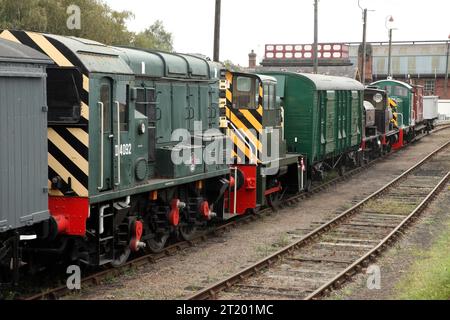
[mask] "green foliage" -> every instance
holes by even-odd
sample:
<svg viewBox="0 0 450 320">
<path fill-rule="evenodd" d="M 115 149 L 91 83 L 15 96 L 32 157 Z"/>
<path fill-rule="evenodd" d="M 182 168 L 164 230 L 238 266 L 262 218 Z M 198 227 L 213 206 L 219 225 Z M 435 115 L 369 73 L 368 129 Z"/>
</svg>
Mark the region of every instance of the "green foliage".
<svg viewBox="0 0 450 320">
<path fill-rule="evenodd" d="M 450 297 L 450 254 L 449 250 L 450 244 L 450 223 L 447 223 L 447 228 L 443 234 L 433 246 L 430 250 L 422 251 L 416 253 L 417 261 L 408 271 L 407 275 L 403 277 L 398 285 L 395 299 L 418 300 L 448 300 Z"/>
<path fill-rule="evenodd" d="M 157 20 L 154 24 L 147 29 L 140 33 L 136 34 L 133 40 L 133 46 L 140 48 L 149 48 L 156 49 L 169 52 L 173 51 L 173 45 L 172 34 L 166 31 L 161 20 Z"/>
<path fill-rule="evenodd" d="M 244 71 L 243 70 L 243 69 L 240 65 L 236 65 L 230 60 L 225 60 L 223 63 L 227 70 L 238 72 Z"/>
<path fill-rule="evenodd" d="M 12 29 L 25 30 L 91 39 L 109 45 L 129 45 L 169 51 L 173 50 L 172 34 L 166 31 L 161 21 L 157 21 L 143 32 L 136 34 L 128 30 L 126 25 L 127 21 L 135 17 L 131 11 L 116 11 L 100 0 L 0 0 L 0 29 Z M 70 30 L 67 26 L 67 20 L 69 16 L 66 9 L 71 5 L 78 5 L 81 10 L 81 30 Z"/>
</svg>

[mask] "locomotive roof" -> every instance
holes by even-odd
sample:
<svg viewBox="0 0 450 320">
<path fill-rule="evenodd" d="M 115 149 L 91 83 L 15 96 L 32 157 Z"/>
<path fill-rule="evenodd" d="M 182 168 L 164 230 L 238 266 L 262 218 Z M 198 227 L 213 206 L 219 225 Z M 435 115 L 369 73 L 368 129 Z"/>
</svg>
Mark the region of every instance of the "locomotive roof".
<svg viewBox="0 0 450 320">
<path fill-rule="evenodd" d="M 199 79 L 205 80 L 213 78 L 217 78 L 219 74 L 219 70 L 213 73 L 212 69 L 218 68 L 205 59 L 197 56 L 184 54 L 162 52 L 160 51 L 123 47 L 115 48 L 120 52 L 120 56 L 124 59 L 136 75 L 152 77 L 182 78 Z"/>
<path fill-rule="evenodd" d="M 111 47 L 98 42 L 82 38 L 53 35 L 45 35 L 48 39 L 53 39 L 59 42 L 75 55 L 81 62 L 88 72 L 123 74 L 133 74 L 132 70 L 129 67 L 120 57 L 118 51 Z"/>
<path fill-rule="evenodd" d="M 365 91 L 377 92 L 385 94 L 387 93 L 386 90 L 380 88 L 376 86 L 366 86 L 365 89 Z"/>
<path fill-rule="evenodd" d="M 357 90 L 359 91 L 364 90 L 364 86 L 359 82 L 353 79 L 344 77 L 338 77 L 325 75 L 313 74 L 296 74 L 299 76 L 310 80 L 315 86 L 317 90 Z"/>
<path fill-rule="evenodd" d="M 400 86 L 402 86 L 408 89 L 408 90 L 412 90 L 414 88 L 411 85 L 405 82 L 400 81 L 391 79 L 385 79 L 387 80 L 382 80 L 372 83 L 372 85 L 380 85 L 384 84 L 389 83 L 389 82 L 394 83 Z"/>
<path fill-rule="evenodd" d="M 50 64 L 53 62 L 47 56 L 29 47 L 19 43 L 3 39 L 0 39 L 0 61 L 3 62 L 24 63 L 41 64 Z"/>
<path fill-rule="evenodd" d="M 258 74 L 257 75 L 260 79 L 261 81 L 266 82 L 277 82 L 277 79 L 271 76 L 264 75 Z"/>
<path fill-rule="evenodd" d="M 253 73 L 251 73 L 254 77 L 259 79 L 260 81 L 264 83 L 271 82 L 277 83 L 277 79 L 275 77 L 263 74 Z M 233 72 L 234 75 L 246 77 L 251 74 L 245 72 Z"/>
<path fill-rule="evenodd" d="M 86 39 L 68 36 L 63 36 L 15 30 L 0 30 L 0 36 L 18 43 L 22 42 L 25 46 L 20 51 L 27 53 L 35 48 L 44 53 L 60 67 L 67 67 L 76 66 L 80 67 L 85 75 L 92 72 L 131 75 L 142 75 L 150 77 L 159 77 L 206 80 L 219 78 L 221 68 L 216 64 L 196 55 L 180 54 L 130 48 L 108 46 L 98 42 Z M 17 51 L 14 56 L 18 56 Z"/>
<path fill-rule="evenodd" d="M 60 67 L 79 67 L 86 77 L 89 72 L 105 73 L 132 74 L 131 70 L 125 62 L 119 57 L 119 53 L 112 48 L 97 42 L 80 38 L 47 34 L 17 30 L 0 30 L 0 37 L 36 50 L 48 56 L 54 63 Z M 26 47 L 20 50 L 26 52 Z"/>
</svg>

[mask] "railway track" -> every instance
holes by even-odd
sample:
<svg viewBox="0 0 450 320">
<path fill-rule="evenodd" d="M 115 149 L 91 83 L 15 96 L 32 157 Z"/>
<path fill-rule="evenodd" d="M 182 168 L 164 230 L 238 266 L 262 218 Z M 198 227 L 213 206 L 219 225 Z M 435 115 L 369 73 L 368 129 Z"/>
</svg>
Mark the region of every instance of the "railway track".
<svg viewBox="0 0 450 320">
<path fill-rule="evenodd" d="M 145 255 L 132 260 L 118 268 L 112 268 L 87 276 L 81 280 L 82 288 L 100 284 L 106 278 L 119 276 L 129 271 L 148 264 L 153 264 L 158 262 L 169 256 L 172 256 L 186 249 L 197 246 L 199 243 L 207 241 L 210 237 L 219 235 L 239 226 L 257 220 L 274 213 L 273 208 L 266 208 L 253 215 L 239 217 L 225 224 L 216 227 L 190 241 L 180 241 L 164 249 L 161 253 Z M 387 158 L 381 157 L 364 166 L 356 168 L 332 180 L 314 187 L 309 191 L 289 198 L 279 205 L 279 209 L 296 204 L 300 201 L 319 193 L 364 171 Z M 55 300 L 63 296 L 71 293 L 67 286 L 63 285 L 51 289 L 47 289 L 39 293 L 19 298 L 21 300 L 45 300 L 43 299 Z"/>
<path fill-rule="evenodd" d="M 161 253 L 155 254 L 150 254 L 138 257 L 118 268 L 112 268 L 89 275 L 81 280 L 81 284 L 83 288 L 99 284 L 105 279 L 122 275 L 130 270 L 134 270 L 142 266 L 156 263 L 169 256 L 172 256 L 186 249 L 197 246 L 199 243 L 207 241 L 210 237 L 219 235 L 239 226 L 272 214 L 273 208 L 267 208 L 260 211 L 256 214 L 237 218 L 222 225 L 217 226 L 190 241 L 184 241 L 178 242 L 164 249 Z M 364 171 L 387 158 L 396 152 L 396 150 L 385 156 L 378 158 L 363 166 L 354 169 L 345 173 L 345 174 L 323 184 L 316 186 L 309 192 L 302 193 L 284 200 L 280 205 L 280 208 L 286 207 L 294 205 L 300 201 L 319 193 Z M 53 300 L 58 299 L 72 292 L 64 284 L 50 289 L 46 289 L 41 292 L 18 298 L 21 300 L 41 300 L 48 299 Z M 443 130 L 450 129 L 450 125 L 443 125 L 432 131 L 435 133 Z"/>
<path fill-rule="evenodd" d="M 294 243 L 232 276 L 198 292 L 188 299 L 193 300 L 220 299 L 304 299 L 308 300 L 317 299 L 337 288 L 372 262 L 401 235 L 401 231 L 413 221 L 420 214 L 447 183 L 450 177 L 450 142 L 447 142 L 417 164 L 383 187 L 334 219 Z"/>
</svg>

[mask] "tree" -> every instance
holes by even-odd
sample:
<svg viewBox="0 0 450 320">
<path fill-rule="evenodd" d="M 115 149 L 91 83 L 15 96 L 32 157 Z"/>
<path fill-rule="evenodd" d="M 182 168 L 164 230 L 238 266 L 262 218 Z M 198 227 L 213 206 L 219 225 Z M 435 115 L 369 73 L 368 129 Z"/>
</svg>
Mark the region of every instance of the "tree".
<svg viewBox="0 0 450 320">
<path fill-rule="evenodd" d="M 159 49 L 167 51 L 173 51 L 172 34 L 166 31 L 161 21 L 157 21 L 145 31 L 136 34 L 128 30 L 126 25 L 127 21 L 134 18 L 133 13 L 128 11 L 116 11 L 100 0 L 0 0 L 0 29 L 16 29 L 79 37 L 90 39 L 109 45 L 120 45 Z M 81 11 L 81 30 L 70 30 L 67 26 L 68 13 L 67 8 L 72 5 L 77 5 Z"/>
<path fill-rule="evenodd" d="M 17 1 L 11 0 L 0 0 L 0 25 L 2 29 L 18 28 L 32 30 L 34 29 L 39 30 L 45 30 L 47 25 L 47 16 L 45 11 L 40 5 L 40 0 Z"/>
<path fill-rule="evenodd" d="M 243 68 L 239 65 L 234 64 L 231 60 L 225 60 L 223 63 L 225 67 L 227 70 L 239 72 L 243 71 Z"/>
<path fill-rule="evenodd" d="M 137 48 L 150 49 L 155 49 L 169 52 L 173 51 L 173 43 L 172 34 L 166 31 L 162 21 L 158 20 L 155 23 L 145 30 L 135 35 L 132 45 Z"/>
</svg>

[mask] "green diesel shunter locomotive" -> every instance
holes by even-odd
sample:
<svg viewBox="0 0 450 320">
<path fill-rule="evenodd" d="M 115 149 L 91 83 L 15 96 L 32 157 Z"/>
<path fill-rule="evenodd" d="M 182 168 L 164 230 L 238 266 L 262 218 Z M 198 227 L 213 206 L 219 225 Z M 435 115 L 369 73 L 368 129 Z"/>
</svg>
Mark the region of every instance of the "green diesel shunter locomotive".
<svg viewBox="0 0 450 320">
<path fill-rule="evenodd" d="M 407 83 L 402 82 L 388 79 L 389 80 L 383 80 L 376 82 L 370 85 L 380 89 L 388 92 L 390 98 L 395 101 L 399 119 L 397 119 L 400 127 L 410 127 L 414 123 L 413 110 L 413 87 Z"/>
<path fill-rule="evenodd" d="M 323 180 L 324 172 L 335 168 L 343 171 L 346 166 L 360 163 L 363 157 L 361 149 L 363 126 L 363 114 L 362 110 L 364 93 L 364 86 L 353 79 L 320 75 L 273 71 L 263 73 L 278 79 L 277 92 L 284 110 L 284 131 L 288 152 L 305 155 L 308 162 L 309 177 Z"/>
<path fill-rule="evenodd" d="M 211 144 L 226 140 L 226 135 L 219 130 L 219 96 L 220 66 L 197 56 L 163 53 L 107 46 L 90 40 L 22 31 L 2 30 L 0 37 L 31 47 L 49 57 L 52 63 L 47 69 L 48 144 L 48 167 L 49 209 L 54 222 L 49 239 L 29 246 L 30 253 L 35 245 L 40 258 L 46 255 L 60 256 L 67 251 L 71 258 L 89 265 L 124 264 L 131 252 L 146 248 L 156 253 L 164 247 L 169 236 L 176 235 L 189 239 L 212 218 L 223 218 L 223 194 L 229 189 L 230 177 L 225 154 L 222 149 L 209 148 Z"/>
<path fill-rule="evenodd" d="M 426 122 L 424 120 L 423 103 L 424 87 L 392 79 L 376 81 L 370 85 L 388 92 L 391 102 L 395 110 L 394 116 L 397 124 L 400 129 L 400 140 L 396 148 L 400 148 L 405 144 L 409 143 L 419 136 L 425 133 L 427 128 Z"/>
</svg>

